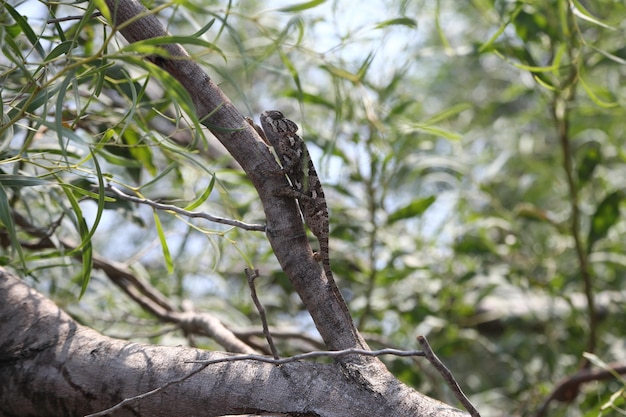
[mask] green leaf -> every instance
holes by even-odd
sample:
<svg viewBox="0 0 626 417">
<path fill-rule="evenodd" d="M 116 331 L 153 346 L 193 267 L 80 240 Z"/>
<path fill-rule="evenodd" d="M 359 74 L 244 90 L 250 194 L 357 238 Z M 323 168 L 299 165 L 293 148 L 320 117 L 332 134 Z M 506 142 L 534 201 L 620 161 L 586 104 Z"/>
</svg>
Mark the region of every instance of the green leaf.
<svg viewBox="0 0 626 417">
<path fill-rule="evenodd" d="M 520 218 L 542 222 L 550 224 L 553 224 L 553 222 L 545 211 L 539 208 L 531 203 L 525 202 L 517 205 L 514 211 L 515 215 Z"/>
<path fill-rule="evenodd" d="M 25 18 L 21 15 L 11 6 L 7 2 L 3 2 L 3 7 L 6 9 L 16 22 L 26 37 L 33 46 L 39 55 L 43 58 L 45 57 L 45 53 L 43 48 L 39 42 L 38 37 L 32 29 Z"/>
<path fill-rule="evenodd" d="M 480 255 L 484 255 L 492 253 L 496 253 L 496 249 L 494 243 L 485 237 L 469 233 L 457 238 L 453 246 L 454 250 L 457 254 Z"/>
<path fill-rule="evenodd" d="M 9 236 L 12 248 L 17 251 L 21 263 L 24 269 L 26 269 L 25 260 L 21 245 L 17 237 L 14 221 L 7 194 L 3 185 L 0 183 L 0 219 Z"/>
<path fill-rule="evenodd" d="M 55 95 L 61 87 L 61 84 L 57 84 L 53 87 L 40 89 L 32 93 L 10 109 L 7 113 L 10 119 L 15 118 L 18 114 L 33 113 L 41 106 L 48 104 L 49 99 Z"/>
<path fill-rule="evenodd" d="M 119 50 L 120 53 L 135 53 L 147 55 L 156 55 L 165 58 L 169 58 L 171 57 L 169 53 L 162 45 L 172 44 L 193 45 L 203 47 L 216 52 L 223 57 L 225 57 L 224 53 L 214 44 L 200 38 L 188 36 L 159 36 L 161 37 L 156 37 L 134 42 Z"/>
<path fill-rule="evenodd" d="M 603 22 L 597 18 L 587 11 L 581 3 L 577 0 L 571 0 L 570 4 L 573 14 L 578 17 L 589 22 L 607 29 L 612 30 L 616 30 L 616 28 L 609 25 Z"/>
<path fill-rule="evenodd" d="M 48 185 L 52 184 L 50 181 L 42 179 L 36 177 L 32 177 L 23 175 L 0 174 L 0 182 L 3 186 L 12 187 L 23 187 L 27 186 Z"/>
<path fill-rule="evenodd" d="M 46 57 L 44 61 L 47 62 L 51 61 L 58 57 L 58 56 L 66 54 L 69 50 L 71 50 L 73 45 L 75 45 L 75 41 L 66 41 L 57 45 Z"/>
<path fill-rule="evenodd" d="M 140 161 L 143 167 L 152 175 L 156 174 L 157 169 L 154 164 L 152 151 L 148 145 L 142 143 L 143 141 L 138 132 L 132 127 L 125 130 L 122 136 L 124 141 L 128 146 L 128 150 L 130 154 L 135 160 Z"/>
<path fill-rule="evenodd" d="M 580 76 L 578 80 L 583 88 L 594 103 L 601 107 L 606 108 L 614 108 L 620 106 L 619 102 L 615 101 L 609 102 L 603 101 L 592 87 L 586 83 L 584 77 Z"/>
<path fill-rule="evenodd" d="M 366 58 L 357 72 L 357 75 L 359 82 L 364 79 L 366 74 L 374 59 L 375 55 L 373 52 L 370 52 Z"/>
<path fill-rule="evenodd" d="M 356 75 L 342 68 L 336 67 L 332 65 L 328 64 L 321 67 L 321 68 L 326 70 L 331 74 L 355 83 L 359 81 L 359 77 Z"/>
<path fill-rule="evenodd" d="M 162 248 L 164 258 L 167 270 L 171 274 L 174 270 L 173 261 L 169 249 L 163 228 L 159 218 L 156 210 L 154 210 L 153 215 L 158 235 Z"/>
<path fill-rule="evenodd" d="M 412 28 L 417 28 L 417 21 L 414 19 L 406 17 L 396 18 L 387 20 L 380 23 L 375 26 L 376 30 L 390 26 L 399 25 L 406 26 Z"/>
<path fill-rule="evenodd" d="M 295 83 L 300 97 L 301 97 L 302 87 L 301 82 L 298 71 L 289 58 L 286 54 L 280 51 L 280 56 L 283 63 L 288 70 L 293 79 Z"/>
<path fill-rule="evenodd" d="M 335 105 L 331 102 L 327 100 L 327 98 L 321 95 L 317 95 L 305 92 L 300 92 L 296 90 L 290 90 L 285 93 L 286 97 L 296 98 L 300 100 L 304 103 L 319 105 L 327 108 L 333 110 L 335 109 Z"/>
<path fill-rule="evenodd" d="M 81 238 L 81 244 L 70 253 L 73 254 L 80 253 L 81 257 L 81 274 L 79 278 L 81 282 L 81 290 L 78 299 L 82 298 L 86 291 L 91 277 L 91 273 L 93 266 L 93 249 L 91 239 L 95 228 L 91 231 L 90 231 L 82 212 L 82 210 L 76 198 L 68 187 L 62 187 L 71 205 L 74 212 L 73 219 Z"/>
<path fill-rule="evenodd" d="M 593 246 L 597 241 L 605 237 L 608 233 L 611 227 L 616 224 L 620 216 L 620 204 L 624 197 L 623 191 L 615 191 L 607 196 L 598 206 L 591 220 L 588 241 L 588 252 L 590 253 Z"/>
<path fill-rule="evenodd" d="M 582 155 L 582 157 L 579 156 L 580 161 L 578 162 L 576 167 L 579 184 L 579 189 L 591 179 L 596 167 L 602 162 L 602 156 L 600 144 L 594 140 L 586 143 L 579 148 L 577 154 Z"/>
<path fill-rule="evenodd" d="M 312 0 L 312 1 L 301 3 L 296 4 L 291 6 L 287 6 L 279 9 L 278 10 L 282 12 L 296 12 L 309 9 L 325 3 L 326 0 Z"/>
<path fill-rule="evenodd" d="M 478 51 L 480 54 L 488 50 L 491 50 L 496 40 L 503 34 L 506 29 L 511 23 L 513 21 L 517 18 L 517 16 L 521 11 L 523 7 L 523 4 L 519 4 L 514 11 L 510 13 L 508 20 L 504 22 L 486 42 L 482 45 L 480 47 Z"/>
<path fill-rule="evenodd" d="M 433 195 L 425 198 L 415 200 L 403 207 L 390 214 L 388 218 L 388 224 L 390 224 L 403 219 L 419 216 L 425 212 L 436 199 Z"/>
<path fill-rule="evenodd" d="M 211 180 L 208 186 L 199 198 L 198 198 L 193 202 L 184 208 L 184 209 L 189 211 L 193 210 L 202 204 L 210 195 L 214 187 L 215 182 L 216 178 L 215 175 L 212 175 Z"/>
<path fill-rule="evenodd" d="M 448 131 L 444 129 L 432 126 L 428 123 L 412 123 L 401 126 L 404 132 L 410 132 L 419 131 L 423 133 L 435 136 L 439 136 L 451 140 L 457 140 L 461 139 L 461 135 L 457 133 Z"/>
</svg>

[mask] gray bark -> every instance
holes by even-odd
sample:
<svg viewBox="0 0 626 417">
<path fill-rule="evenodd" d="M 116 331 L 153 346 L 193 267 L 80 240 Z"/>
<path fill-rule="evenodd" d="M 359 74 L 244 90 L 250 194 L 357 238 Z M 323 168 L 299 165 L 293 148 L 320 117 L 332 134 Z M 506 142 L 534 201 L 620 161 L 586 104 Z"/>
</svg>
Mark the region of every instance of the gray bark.
<svg viewBox="0 0 626 417">
<path fill-rule="evenodd" d="M 254 361 L 229 362 L 212 365 L 188 378 L 183 378 L 202 366 L 184 361 L 214 359 L 231 355 L 223 352 L 210 352 L 184 347 L 152 346 L 109 338 L 78 324 L 52 302 L 5 270 L 0 268 L 0 416 L 81 416 L 108 408 L 125 399 L 140 395 L 177 380 L 184 379 L 155 394 L 130 402 L 112 416 L 212 416 L 249 413 L 281 413 L 297 415 L 336 416 L 461 416 L 467 414 L 422 395 L 393 380 L 379 362 L 373 362 L 352 373 L 339 364 L 323 364 L 308 362 L 295 362 L 278 366 Z"/>
</svg>

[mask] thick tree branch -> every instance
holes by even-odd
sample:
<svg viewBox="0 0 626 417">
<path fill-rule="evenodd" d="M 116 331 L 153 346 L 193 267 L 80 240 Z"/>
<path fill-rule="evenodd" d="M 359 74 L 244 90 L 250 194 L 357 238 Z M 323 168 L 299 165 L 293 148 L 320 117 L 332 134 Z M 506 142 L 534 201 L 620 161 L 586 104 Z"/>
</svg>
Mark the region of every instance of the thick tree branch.
<svg viewBox="0 0 626 417">
<path fill-rule="evenodd" d="M 182 347 L 150 346 L 109 338 L 78 324 L 52 302 L 0 267 L 0 415 L 81 416 L 111 407 L 126 399 L 143 394 L 167 385 L 153 394 L 129 402 L 114 416 L 178 416 L 183 415 L 206 416 L 251 413 L 287 413 L 296 415 L 341 416 L 357 415 L 458 417 L 466 414 L 408 389 L 402 389 L 396 384 L 376 384 L 377 377 L 365 382 L 356 375 L 339 371 L 339 365 L 304 362 L 290 362 L 279 366 L 253 361 L 240 361 L 207 365 L 186 362 L 216 360 L 230 355 Z"/>
<path fill-rule="evenodd" d="M 322 267 L 313 259 L 301 218 L 293 200 L 275 197 L 277 190 L 283 189 L 288 185 L 284 176 L 267 175 L 280 169 L 278 165 L 256 131 L 204 71 L 192 60 L 181 46 L 176 44 L 162 45 L 172 59 L 152 58 L 153 62 L 172 75 L 187 90 L 195 105 L 198 119 L 205 124 L 241 166 L 257 190 L 263 204 L 267 221 L 267 235 L 277 258 L 312 317 L 321 336 L 331 350 L 368 347 L 349 317 L 345 318 L 343 307 L 322 278 Z M 130 42 L 168 35 L 161 23 L 136 0 L 105 0 L 112 14 L 114 27 Z M 325 297 L 315 296 L 324 293 Z"/>
</svg>

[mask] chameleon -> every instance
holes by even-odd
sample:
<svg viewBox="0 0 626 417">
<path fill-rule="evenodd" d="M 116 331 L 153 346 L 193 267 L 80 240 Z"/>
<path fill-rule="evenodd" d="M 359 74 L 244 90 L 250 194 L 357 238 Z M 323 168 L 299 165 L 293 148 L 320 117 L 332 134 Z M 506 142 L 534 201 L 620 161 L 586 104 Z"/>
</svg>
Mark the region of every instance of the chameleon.
<svg viewBox="0 0 626 417">
<path fill-rule="evenodd" d="M 305 223 L 319 242 L 319 252 L 314 255 L 317 261 L 321 261 L 327 280 L 333 291 L 346 310 L 346 304 L 335 282 L 330 264 L 329 251 L 329 214 L 323 189 L 318 175 L 304 141 L 297 133 L 298 129 L 296 123 L 284 117 L 282 112 L 275 110 L 263 111 L 260 117 L 263 135 L 260 135 L 269 145 L 273 147 L 282 167 L 281 173 L 285 174 L 290 181 L 292 186 L 280 191 L 279 195 L 287 197 L 296 198 Z"/>
</svg>

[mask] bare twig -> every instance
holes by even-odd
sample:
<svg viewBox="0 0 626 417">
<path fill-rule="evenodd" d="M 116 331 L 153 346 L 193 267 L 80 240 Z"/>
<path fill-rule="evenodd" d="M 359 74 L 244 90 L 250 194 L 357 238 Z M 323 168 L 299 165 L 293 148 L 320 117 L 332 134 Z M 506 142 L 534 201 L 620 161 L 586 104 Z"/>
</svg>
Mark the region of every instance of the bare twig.
<svg viewBox="0 0 626 417">
<path fill-rule="evenodd" d="M 231 356 L 223 358 L 210 360 L 187 361 L 184 363 L 200 363 L 210 365 L 225 362 L 230 362 L 248 360 L 274 364 L 278 365 L 307 359 L 311 359 L 321 357 L 336 358 L 351 355 L 356 355 L 374 357 L 390 354 L 391 355 L 403 357 L 426 356 L 424 352 L 417 350 L 411 350 L 407 351 L 387 348 L 373 351 L 354 348 L 335 351 L 313 351 L 289 357 L 276 359 L 265 356 L 251 354 L 249 355 L 243 355 Z"/>
<path fill-rule="evenodd" d="M 569 88 L 565 97 L 556 97 L 552 106 L 552 110 L 556 125 L 559 140 L 563 156 L 563 168 L 567 181 L 571 212 L 570 230 L 578 260 L 578 269 L 582 280 L 583 288 L 587 300 L 588 320 L 588 327 L 587 344 L 585 351 L 594 353 L 597 341 L 598 318 L 595 304 L 593 282 L 593 273 L 589 263 L 588 255 L 590 248 L 585 248 L 581 234 L 580 228 L 581 223 L 580 219 L 581 215 L 578 192 L 578 186 L 573 163 L 574 159 L 571 147 L 571 140 L 569 128 L 569 103 L 574 97 L 575 88 Z M 587 368 L 590 364 L 586 359 L 581 360 L 580 368 Z M 572 79 L 578 76 L 575 72 L 571 74 Z"/>
<path fill-rule="evenodd" d="M 258 270 L 251 271 L 246 268 L 245 271 L 250 289 L 251 293 L 251 296 L 258 311 L 262 322 L 263 332 L 270 347 L 274 359 L 279 359 L 279 356 L 271 335 L 269 329 L 265 312 L 265 310 L 258 297 L 256 291 L 254 283 L 255 278 L 259 276 Z"/>
<path fill-rule="evenodd" d="M 125 399 L 117 404 L 107 409 L 91 414 L 84 416 L 89 417 L 105 416 L 110 414 L 135 401 L 143 399 L 155 394 L 171 386 L 182 382 L 206 368 L 209 365 L 204 365 L 192 371 L 188 374 L 178 379 L 169 382 L 155 389 L 136 396 Z"/>
<path fill-rule="evenodd" d="M 457 399 L 460 401 L 472 417 L 481 417 L 478 411 L 463 392 L 459 385 L 450 371 L 433 352 L 427 340 L 424 336 L 418 336 L 417 339 L 423 350 L 424 355 L 429 361 L 438 371 L 452 390 Z"/>
<path fill-rule="evenodd" d="M 80 20 L 84 18 L 84 15 L 72 15 L 74 16 L 58 17 L 60 18 L 49 19 L 45 22 L 48 24 L 58 23 L 66 21 L 75 20 Z M 90 19 L 102 16 L 101 12 L 96 12 L 91 14 Z"/>
<path fill-rule="evenodd" d="M 250 224 L 236 220 L 213 216 L 203 212 L 188 211 L 173 205 L 160 203 L 147 199 L 134 196 L 127 194 L 112 186 L 108 186 L 104 189 L 113 193 L 118 197 L 122 199 L 140 204 L 144 204 L 159 210 L 170 211 L 183 216 L 193 218 L 202 218 L 212 222 L 228 225 L 251 231 L 265 231 L 267 226 L 259 224 Z"/>
<path fill-rule="evenodd" d="M 549 404 L 554 400 L 562 402 L 571 403 L 576 397 L 580 391 L 580 387 L 585 383 L 596 381 L 615 379 L 617 375 L 626 375 L 626 364 L 622 363 L 610 363 L 607 369 L 581 369 L 576 373 L 561 380 L 551 394 L 544 402 L 535 417 L 544 417 L 547 413 Z"/>
<path fill-rule="evenodd" d="M 105 410 L 85 416 L 86 417 L 95 417 L 107 415 L 122 408 L 131 402 L 144 399 L 161 391 L 173 385 L 183 382 L 194 375 L 211 365 L 221 363 L 243 361 L 255 361 L 279 365 L 306 359 L 310 359 L 320 357 L 328 357 L 335 358 L 350 355 L 358 355 L 374 357 L 388 354 L 402 357 L 425 356 L 424 352 L 416 350 L 405 351 L 394 349 L 384 349 L 373 351 L 353 348 L 339 351 L 314 351 L 285 358 L 276 359 L 265 356 L 251 354 L 245 355 L 237 355 L 208 360 L 185 361 L 185 363 L 195 363 L 203 365 L 184 376 L 169 382 L 155 389 L 136 396 L 125 399 L 114 406 Z"/>
</svg>

